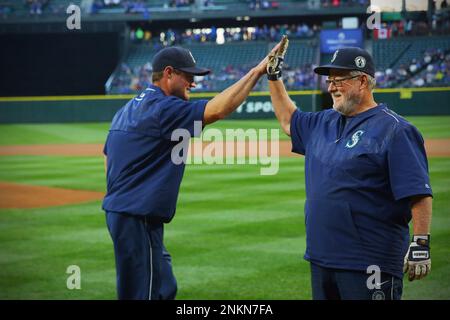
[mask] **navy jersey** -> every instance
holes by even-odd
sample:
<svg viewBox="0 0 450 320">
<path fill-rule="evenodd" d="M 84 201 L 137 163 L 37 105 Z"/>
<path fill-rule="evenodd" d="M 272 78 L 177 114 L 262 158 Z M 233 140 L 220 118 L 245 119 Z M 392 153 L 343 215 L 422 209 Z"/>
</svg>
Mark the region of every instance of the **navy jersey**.
<svg viewBox="0 0 450 320">
<path fill-rule="evenodd" d="M 176 164 L 172 162 L 171 155 L 173 147 L 180 142 L 171 141 L 172 132 L 176 129 L 186 129 L 194 137 L 194 122 L 203 120 L 204 111 L 207 101 L 203 100 L 188 102 L 173 96 L 166 96 L 158 86 L 150 86 L 139 96 L 131 100 L 117 112 L 113 119 L 104 150 L 107 160 L 107 193 L 103 202 L 103 210 L 108 211 L 157 217 L 166 223 L 173 218 L 180 186 L 185 167 L 184 163 Z"/>
<path fill-rule="evenodd" d="M 346 117 L 332 109 L 315 113 L 294 111 L 291 122 L 292 151 L 305 155 L 305 169 L 306 191 L 305 215 L 307 244 L 305 259 L 324 267 L 357 270 L 365 270 L 370 265 L 378 265 L 383 271 L 402 278 L 403 259 L 409 245 L 409 231 L 408 224 L 411 219 L 410 197 L 416 195 L 432 195 L 428 173 L 428 165 L 422 136 L 414 126 L 382 104 L 376 107 L 352 117 Z"/>
</svg>

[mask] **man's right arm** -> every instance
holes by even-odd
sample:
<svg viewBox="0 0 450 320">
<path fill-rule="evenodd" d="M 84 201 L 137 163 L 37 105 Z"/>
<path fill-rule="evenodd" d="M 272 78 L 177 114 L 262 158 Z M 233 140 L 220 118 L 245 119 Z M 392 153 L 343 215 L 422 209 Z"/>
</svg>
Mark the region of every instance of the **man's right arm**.
<svg viewBox="0 0 450 320">
<path fill-rule="evenodd" d="M 274 81 L 269 81 L 269 88 L 273 107 L 277 118 L 284 132 L 289 136 L 291 135 L 290 126 L 292 115 L 297 108 L 289 97 L 284 85 L 281 79 Z"/>
<path fill-rule="evenodd" d="M 207 103 L 203 118 L 204 124 L 209 124 L 224 118 L 238 108 L 240 104 L 242 104 L 259 79 L 266 73 L 266 68 L 269 58 L 269 54 L 255 67 L 250 70 L 244 77 L 217 95 Z M 280 47 L 281 41 L 271 51 L 271 53 L 275 52 Z"/>
<path fill-rule="evenodd" d="M 205 124 L 209 124 L 224 118 L 238 108 L 241 103 L 245 100 L 257 82 L 263 74 L 258 68 L 253 68 L 242 78 L 240 80 L 217 95 L 206 104 L 203 120 Z"/>
</svg>

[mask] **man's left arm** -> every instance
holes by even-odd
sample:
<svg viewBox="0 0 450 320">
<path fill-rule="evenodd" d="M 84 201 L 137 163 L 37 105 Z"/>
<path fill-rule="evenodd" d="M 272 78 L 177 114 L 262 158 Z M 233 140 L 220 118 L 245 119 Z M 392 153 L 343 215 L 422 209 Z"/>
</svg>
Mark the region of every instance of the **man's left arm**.
<svg viewBox="0 0 450 320">
<path fill-rule="evenodd" d="M 432 197 L 428 195 L 411 196 L 411 208 L 413 224 L 413 238 L 405 258 L 404 265 L 404 272 L 408 272 L 408 279 L 411 281 L 421 279 L 427 275 L 431 270 L 430 241 L 430 233 L 432 210 Z"/>
<path fill-rule="evenodd" d="M 413 126 L 407 123 L 398 121 L 398 125 L 389 144 L 387 157 L 388 161 L 390 183 L 395 200 L 409 198 L 413 224 L 413 237 L 406 254 L 404 258 L 404 272 L 408 273 L 408 277 L 410 281 L 420 279 L 426 276 L 431 270 L 430 248 L 430 232 L 432 205 L 432 192 L 428 170 L 428 163 L 423 138 L 419 131 Z"/>
<path fill-rule="evenodd" d="M 411 206 L 413 225 L 413 229 L 414 235 L 426 235 L 430 234 L 431 221 L 432 213 L 432 197 L 428 195 L 415 196 L 411 197 Z"/>
</svg>

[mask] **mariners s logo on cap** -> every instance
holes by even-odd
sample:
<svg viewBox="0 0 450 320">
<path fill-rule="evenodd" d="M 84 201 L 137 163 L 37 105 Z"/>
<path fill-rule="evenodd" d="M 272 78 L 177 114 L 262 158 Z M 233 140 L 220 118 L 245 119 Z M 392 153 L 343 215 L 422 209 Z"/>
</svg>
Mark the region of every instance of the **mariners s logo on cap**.
<svg viewBox="0 0 450 320">
<path fill-rule="evenodd" d="M 342 47 L 335 51 L 332 58 L 331 63 L 319 66 L 314 68 L 314 72 L 320 75 L 325 75 L 329 76 L 331 70 L 350 70 L 348 71 L 356 70 L 361 71 L 373 77 L 375 73 L 375 69 L 372 57 L 367 51 L 361 48 L 357 47 Z"/>
<path fill-rule="evenodd" d="M 364 58 L 365 57 L 359 56 L 355 58 L 355 63 L 358 68 L 364 68 L 366 64 L 366 59 Z"/>
<path fill-rule="evenodd" d="M 331 60 L 331 62 L 332 64 L 335 60 L 338 54 L 339 50 L 336 50 Z"/>
<path fill-rule="evenodd" d="M 196 62 L 191 52 L 187 49 L 180 47 L 175 46 L 171 47 L 167 47 L 159 51 L 153 58 L 152 64 L 153 72 L 159 72 L 164 71 L 165 67 L 170 66 L 174 68 L 193 75 L 205 75 L 210 73 L 209 69 L 197 67 Z"/>
<path fill-rule="evenodd" d="M 191 57 L 193 62 L 196 63 L 196 61 L 193 56 L 191 52 L 189 50 L 189 54 Z"/>
</svg>

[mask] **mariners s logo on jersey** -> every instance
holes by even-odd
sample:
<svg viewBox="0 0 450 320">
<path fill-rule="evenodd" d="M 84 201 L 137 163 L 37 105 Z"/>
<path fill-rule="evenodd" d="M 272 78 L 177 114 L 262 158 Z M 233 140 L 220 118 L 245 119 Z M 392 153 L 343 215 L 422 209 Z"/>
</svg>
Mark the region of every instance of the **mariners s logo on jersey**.
<svg viewBox="0 0 450 320">
<path fill-rule="evenodd" d="M 357 130 L 352 136 L 350 140 L 346 143 L 345 147 L 348 148 L 352 148 L 356 146 L 360 140 L 360 138 L 364 133 L 364 131 L 362 130 Z"/>
</svg>

